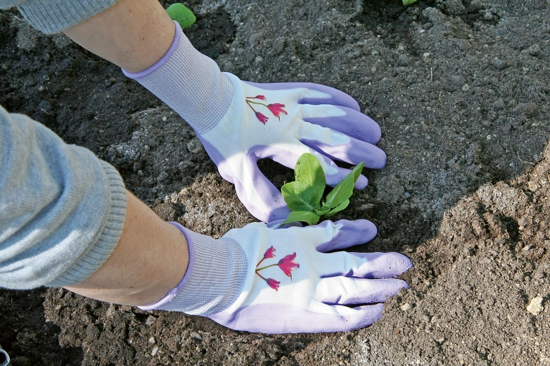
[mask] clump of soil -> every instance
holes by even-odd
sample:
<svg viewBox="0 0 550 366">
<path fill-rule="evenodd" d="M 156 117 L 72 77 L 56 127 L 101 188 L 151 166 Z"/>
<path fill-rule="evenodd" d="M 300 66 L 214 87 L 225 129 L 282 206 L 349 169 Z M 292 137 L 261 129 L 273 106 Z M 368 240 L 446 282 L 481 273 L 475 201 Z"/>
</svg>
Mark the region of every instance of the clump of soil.
<svg viewBox="0 0 550 366">
<path fill-rule="evenodd" d="M 194 0 L 187 3 L 198 16 L 198 22 L 186 32 L 196 47 L 216 60 L 224 70 L 254 82 L 308 81 L 333 86 L 355 96 L 364 111 L 380 123 L 384 135 L 379 145 L 388 153 L 388 166 L 380 171 L 365 171 L 370 180 L 369 188 L 356 194 L 349 209 L 334 218 L 367 218 L 378 224 L 379 237 L 354 249 L 360 251 L 400 251 L 410 256 L 416 267 L 403 276 L 412 287 L 389 301 L 383 318 L 371 327 L 354 332 L 310 335 L 262 335 L 230 331 L 207 319 L 166 312 L 144 312 L 134 308 L 95 302 L 56 288 L 27 291 L 0 291 L 0 344 L 11 354 L 14 365 L 243 365 L 523 365 L 550 364 L 549 318 L 550 282 L 550 214 L 549 209 L 550 171 L 550 82 L 550 4 L 545 1 L 449 0 L 421 1 L 404 8 L 399 0 L 258 1 L 230 0 L 220 2 Z M 0 13 L 0 104 L 12 112 L 24 113 L 47 125 L 69 143 L 85 146 L 120 170 L 128 187 L 165 219 L 176 220 L 192 230 L 215 237 L 254 221 L 237 199 L 232 185 L 222 180 L 191 129 L 181 119 L 138 84 L 125 78 L 118 68 L 73 45 L 63 35 L 45 36 L 31 29 L 14 10 Z M 261 162 L 262 169 L 279 186 L 292 178 L 292 172 L 271 162 Z"/>
</svg>

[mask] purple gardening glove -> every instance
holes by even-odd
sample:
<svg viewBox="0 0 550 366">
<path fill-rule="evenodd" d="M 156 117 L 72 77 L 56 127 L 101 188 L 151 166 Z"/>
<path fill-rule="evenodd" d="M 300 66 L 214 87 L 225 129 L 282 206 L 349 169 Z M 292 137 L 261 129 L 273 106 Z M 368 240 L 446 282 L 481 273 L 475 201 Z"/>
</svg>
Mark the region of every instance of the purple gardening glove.
<svg viewBox="0 0 550 366">
<path fill-rule="evenodd" d="M 190 262 L 185 277 L 174 290 L 158 303 L 141 308 L 145 310 L 161 309 L 206 316 L 224 326 L 237 330 L 267 333 L 290 333 L 347 331 L 368 326 L 381 317 L 386 299 L 398 293 L 400 289 L 409 287 L 404 281 L 394 278 L 412 267 L 412 263 L 406 256 L 396 253 L 368 253 L 328 252 L 339 250 L 371 240 L 376 234 L 376 229 L 371 222 L 364 220 L 350 221 L 342 220 L 337 222 L 326 221 L 315 226 L 272 229 L 261 223 L 250 224 L 240 229 L 233 229 L 218 240 L 194 233 L 176 224 L 185 235 L 190 249 Z"/>
<path fill-rule="evenodd" d="M 269 158 L 293 169 L 299 156 L 307 152 L 317 156 L 326 175 L 328 185 L 334 186 L 351 171 L 337 166 L 333 159 L 356 165 L 364 160 L 366 168 L 382 168 L 385 164 L 386 154 L 374 145 L 380 138 L 381 133 L 378 124 L 360 112 L 357 102 L 345 93 L 322 85 L 301 83 L 261 84 L 242 82 L 234 75 L 226 74 L 234 85 L 233 99 L 227 112 L 215 127 L 199 136 L 208 153 L 216 164 L 222 177 L 235 184 L 238 197 L 253 215 L 262 221 L 269 222 L 286 218 L 290 212 L 280 192 L 258 169 L 257 160 L 264 158 Z M 367 179 L 361 175 L 354 187 L 362 189 L 367 185 Z"/>
<path fill-rule="evenodd" d="M 335 185 L 350 171 L 337 167 L 333 160 L 356 164 L 365 161 L 366 168 L 382 168 L 385 164 L 386 154 L 374 145 L 380 138 L 381 132 L 377 123 L 359 111 L 359 104 L 348 95 L 330 87 L 307 83 L 257 84 L 240 81 L 235 75 L 221 72 L 214 61 L 198 52 L 176 25 L 175 38 L 168 52 L 158 62 L 142 72 L 136 73 L 124 72 L 128 76 L 135 79 L 161 99 L 178 113 L 192 126 L 224 178 L 234 184 L 239 198 L 253 215 L 264 222 L 285 219 L 290 212 L 280 192 L 258 169 L 257 160 L 264 158 L 269 158 L 293 169 L 299 156 L 307 152 L 314 154 L 320 161 L 329 185 Z M 354 186 L 361 189 L 367 185 L 367 179 L 362 175 Z"/>
</svg>

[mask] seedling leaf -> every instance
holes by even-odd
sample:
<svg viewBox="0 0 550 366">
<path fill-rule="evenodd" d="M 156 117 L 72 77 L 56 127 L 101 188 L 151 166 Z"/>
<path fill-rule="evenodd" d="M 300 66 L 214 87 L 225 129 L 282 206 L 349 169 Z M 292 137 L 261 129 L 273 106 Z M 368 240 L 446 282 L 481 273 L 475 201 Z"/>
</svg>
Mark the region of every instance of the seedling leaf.
<svg viewBox="0 0 550 366">
<path fill-rule="evenodd" d="M 345 209 L 350 203 L 349 199 L 353 193 L 354 184 L 360 176 L 364 163 L 363 162 L 358 165 L 327 195 L 325 203 L 321 206 L 320 203 L 325 189 L 326 181 L 321 165 L 315 156 L 306 152 L 298 160 L 295 169 L 295 175 L 296 181 L 285 184 L 280 188 L 284 199 L 291 211 L 289 215 L 282 225 L 298 221 L 307 223 L 311 225 L 317 224 L 321 218 L 327 218 Z"/>
<path fill-rule="evenodd" d="M 326 184 L 325 176 L 320 163 L 316 157 L 309 153 L 303 153 L 298 160 L 295 169 L 295 178 L 297 182 L 305 183 L 312 188 L 312 192 L 311 203 L 316 206 L 318 205 L 323 195 Z"/>
<path fill-rule="evenodd" d="M 330 217 L 339 212 L 343 210 L 349 206 L 350 201 L 351 200 L 347 199 L 341 203 L 336 207 L 324 215 L 325 219 L 326 218 Z"/>
<path fill-rule="evenodd" d="M 353 193 L 354 182 L 358 179 L 361 173 L 364 163 L 362 162 L 354 168 L 350 174 L 349 174 L 327 195 L 326 202 L 323 206 L 328 207 L 332 209 L 335 208 L 350 198 Z"/>
<path fill-rule="evenodd" d="M 320 216 L 315 214 L 315 213 L 307 211 L 292 211 L 287 218 L 282 224 L 283 225 L 299 221 L 308 223 L 310 225 L 314 225 L 318 223 L 320 218 Z"/>
<path fill-rule="evenodd" d="M 318 201 L 319 200 L 315 201 L 316 194 L 313 188 L 305 183 L 301 182 L 294 181 L 286 184 L 281 187 L 281 191 L 284 199 L 288 206 L 292 211 L 308 211 L 312 212 L 314 209 L 318 208 Z"/>
<path fill-rule="evenodd" d="M 319 209 L 315 209 L 315 214 L 322 216 L 326 214 L 330 211 L 330 208 L 325 206 L 324 206 Z"/>
</svg>

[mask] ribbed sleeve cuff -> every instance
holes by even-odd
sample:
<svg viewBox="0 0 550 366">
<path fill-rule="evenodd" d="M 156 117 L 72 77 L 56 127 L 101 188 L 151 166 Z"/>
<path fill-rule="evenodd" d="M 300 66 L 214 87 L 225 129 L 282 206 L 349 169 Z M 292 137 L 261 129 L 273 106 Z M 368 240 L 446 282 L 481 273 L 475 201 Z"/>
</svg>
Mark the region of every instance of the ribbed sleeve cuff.
<svg viewBox="0 0 550 366">
<path fill-rule="evenodd" d="M 126 211 L 126 192 L 124 184 L 119 174 L 112 166 L 105 162 L 101 161 L 104 171 L 107 176 L 110 188 L 110 204 L 109 211 L 105 219 L 105 225 L 96 243 L 77 261 L 64 273 L 45 286 L 52 287 L 62 287 L 78 283 L 84 281 L 99 269 L 111 254 L 116 246 L 120 238 L 125 219 Z"/>
<path fill-rule="evenodd" d="M 107 9 L 120 0 L 81 0 L 77 1 L 71 0 L 28 0 L 18 6 L 19 11 L 29 22 L 34 27 L 46 34 L 51 34 L 60 32 L 78 24 Z"/>
</svg>

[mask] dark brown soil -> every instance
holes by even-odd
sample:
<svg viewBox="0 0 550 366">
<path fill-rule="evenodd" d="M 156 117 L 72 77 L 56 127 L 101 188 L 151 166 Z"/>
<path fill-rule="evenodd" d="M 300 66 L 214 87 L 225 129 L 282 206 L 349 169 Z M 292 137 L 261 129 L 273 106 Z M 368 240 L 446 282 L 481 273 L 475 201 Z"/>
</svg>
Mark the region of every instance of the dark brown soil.
<svg viewBox="0 0 550 366">
<path fill-rule="evenodd" d="M 334 86 L 356 97 L 364 110 L 381 124 L 384 135 L 380 144 L 389 157 L 386 169 L 366 172 L 371 186 L 357 193 L 349 209 L 337 218 L 368 218 L 377 224 L 380 234 L 373 242 L 354 248 L 361 251 L 400 251 L 410 256 L 416 267 L 404 276 L 412 288 L 389 301 L 383 318 L 373 326 L 352 333 L 273 336 L 230 331 L 207 319 L 166 312 L 144 312 L 134 308 L 96 302 L 59 289 L 39 289 L 32 291 L 0 291 L 0 344 L 12 355 L 13 365 L 509 365 L 550 365 L 550 210 L 549 206 L 550 186 L 550 3 L 546 1 L 453 0 L 421 1 L 405 9 L 398 0 L 341 0 L 225 1 L 197 0 L 186 3 L 199 15 L 197 23 L 186 32 L 197 48 L 217 60 L 222 69 L 254 82 L 309 81 Z M 192 230 L 216 237 L 254 220 L 236 198 L 232 185 L 222 180 L 190 128 L 157 99 L 134 82 L 125 78 L 118 68 L 73 45 L 63 36 L 44 36 L 31 29 L 15 11 L 0 12 L 0 104 L 12 112 L 25 113 L 50 127 L 67 142 L 85 146 L 120 170 L 128 187 L 165 219 L 179 221 Z M 290 170 L 262 161 L 262 169 L 279 185 L 293 176 Z M 543 299 L 540 312 L 526 306 L 536 297 Z"/>
</svg>

